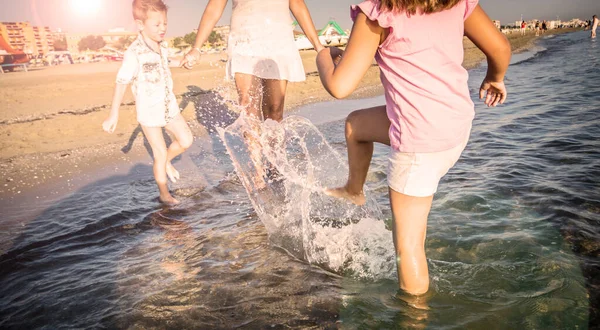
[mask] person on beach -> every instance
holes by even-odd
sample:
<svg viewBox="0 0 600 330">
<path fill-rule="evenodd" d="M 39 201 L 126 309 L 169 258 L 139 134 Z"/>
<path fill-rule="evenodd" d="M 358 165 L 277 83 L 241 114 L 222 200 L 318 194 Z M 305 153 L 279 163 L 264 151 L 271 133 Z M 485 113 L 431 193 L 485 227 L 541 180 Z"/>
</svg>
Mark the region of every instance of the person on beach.
<svg viewBox="0 0 600 330">
<path fill-rule="evenodd" d="M 505 102 L 507 95 L 504 78 L 511 56 L 510 44 L 478 4 L 478 0 L 452 0 L 433 2 L 425 0 L 369 0 L 353 6 L 351 10 L 354 25 L 346 50 L 327 48 L 317 55 L 317 66 L 323 85 L 333 97 L 342 98 L 350 95 L 370 66 L 374 57 L 378 64 L 385 93 L 386 105 L 352 112 L 346 120 L 346 140 L 348 149 L 349 177 L 345 186 L 326 190 L 327 195 L 346 199 L 357 205 L 365 203 L 363 188 L 373 152 L 373 142 L 391 145 L 388 172 L 389 195 L 393 218 L 393 236 L 397 257 L 399 288 L 415 296 L 427 292 L 429 287 L 428 267 L 424 248 L 428 216 L 439 181 L 458 160 L 468 141 L 474 116 L 474 106 L 469 93 L 467 71 L 462 67 L 464 34 L 487 56 L 488 70 L 479 91 L 480 98 L 485 98 L 485 104 L 492 107 Z M 341 56 L 339 64 L 333 62 Z"/>
<path fill-rule="evenodd" d="M 289 12 L 291 11 L 314 48 L 318 52 L 324 48 L 320 42 L 310 14 L 304 0 L 233 0 L 230 30 L 228 45 L 227 78 L 235 81 L 240 104 L 247 113 L 260 119 L 282 121 L 285 96 L 288 82 L 299 82 L 305 80 L 305 73 L 300 55 L 295 45 L 292 22 Z M 209 0 L 199 24 L 195 43 L 184 58 L 182 65 L 190 69 L 200 56 L 200 49 L 206 41 L 217 22 L 221 17 L 228 0 Z"/>
<path fill-rule="evenodd" d="M 525 35 L 526 31 L 526 29 L 527 25 L 525 21 L 522 21 L 521 26 L 521 35 Z"/>
<path fill-rule="evenodd" d="M 592 18 L 591 36 L 591 38 L 596 38 L 596 30 L 598 26 L 599 22 L 597 15 L 594 15 Z"/>
<path fill-rule="evenodd" d="M 305 73 L 300 55 L 295 43 L 290 10 L 317 53 L 325 48 L 320 42 L 310 14 L 304 0 L 233 0 L 230 30 L 228 41 L 228 59 L 226 67 L 227 79 L 234 80 L 239 98 L 239 104 L 244 112 L 255 119 L 282 121 L 287 83 L 305 81 Z M 184 58 L 182 65 L 190 70 L 200 55 L 200 49 L 221 17 L 228 0 L 209 0 L 199 24 L 196 40 L 191 50 Z M 260 161 L 262 149 L 259 142 L 249 134 L 245 134 L 252 160 L 259 172 L 263 170 Z M 254 172 L 254 182 L 261 187 L 263 174 Z M 269 167 L 264 170 L 266 175 L 277 174 L 276 170 Z"/>
<path fill-rule="evenodd" d="M 542 23 L 541 28 L 541 29 L 543 35 L 547 30 L 547 23 L 545 19 Z"/>
<path fill-rule="evenodd" d="M 179 107 L 173 91 L 173 82 L 169 66 L 180 66 L 181 59 L 168 59 L 168 48 L 164 42 L 164 38 L 167 28 L 167 7 L 162 0 L 134 0 L 132 5 L 134 18 L 139 30 L 139 34 L 136 40 L 130 45 L 125 53 L 122 65 L 117 75 L 116 84 L 111 110 L 109 115 L 102 125 L 104 130 L 110 133 L 114 132 L 118 122 L 119 110 L 125 92 L 129 83 L 135 96 L 137 120 L 142 128 L 143 132 L 151 147 L 154 160 L 153 171 L 160 195 L 159 200 L 165 204 L 174 205 L 180 203 L 168 192 L 167 177 L 173 182 L 180 178 L 178 171 L 172 166 L 172 160 L 190 147 L 193 141 L 193 136 L 188 125 L 180 113 Z M 173 142 L 167 148 L 163 135 L 163 126 L 173 138 Z"/>
</svg>

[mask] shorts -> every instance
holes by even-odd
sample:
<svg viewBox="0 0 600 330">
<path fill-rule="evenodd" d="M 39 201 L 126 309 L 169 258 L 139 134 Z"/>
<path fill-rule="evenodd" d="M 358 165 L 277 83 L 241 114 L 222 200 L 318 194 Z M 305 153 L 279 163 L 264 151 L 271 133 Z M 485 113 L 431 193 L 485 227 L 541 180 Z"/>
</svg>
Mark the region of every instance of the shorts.
<svg viewBox="0 0 600 330">
<path fill-rule="evenodd" d="M 402 152 L 392 149 L 390 151 L 388 170 L 388 184 L 391 189 L 395 191 L 409 196 L 418 197 L 426 197 L 431 196 L 436 192 L 440 180 L 457 162 L 466 146 L 470 134 L 468 134 L 463 143 L 451 149 L 439 152 L 425 153 L 412 153 Z"/>
</svg>

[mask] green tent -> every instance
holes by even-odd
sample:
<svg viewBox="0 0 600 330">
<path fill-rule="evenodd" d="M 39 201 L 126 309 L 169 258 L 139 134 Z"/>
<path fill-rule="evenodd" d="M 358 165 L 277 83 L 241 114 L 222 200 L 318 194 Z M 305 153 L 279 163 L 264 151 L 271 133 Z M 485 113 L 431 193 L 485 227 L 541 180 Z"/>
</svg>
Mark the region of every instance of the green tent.
<svg viewBox="0 0 600 330">
<path fill-rule="evenodd" d="M 325 26 L 325 27 L 318 32 L 318 35 L 321 36 L 325 35 L 326 32 L 331 28 L 333 28 L 339 35 L 344 36 L 348 36 L 346 32 L 342 29 L 336 21 L 332 20 L 330 20 Z"/>
<path fill-rule="evenodd" d="M 325 26 L 325 27 L 318 32 L 318 36 L 324 36 L 327 31 L 331 26 L 339 35 L 344 36 L 348 36 L 346 32 L 342 29 L 336 21 L 332 20 L 330 20 Z M 297 21 L 294 21 L 292 25 L 295 29 L 299 25 Z"/>
</svg>

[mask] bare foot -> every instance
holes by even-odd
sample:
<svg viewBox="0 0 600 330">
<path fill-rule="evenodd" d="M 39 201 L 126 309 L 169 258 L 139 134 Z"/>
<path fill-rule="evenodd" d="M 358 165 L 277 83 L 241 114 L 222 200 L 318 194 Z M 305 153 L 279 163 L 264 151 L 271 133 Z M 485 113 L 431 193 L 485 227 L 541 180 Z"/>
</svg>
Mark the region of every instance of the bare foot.
<svg viewBox="0 0 600 330">
<path fill-rule="evenodd" d="M 174 168 L 172 164 L 168 163 L 166 167 L 166 173 L 170 181 L 174 183 L 180 178 L 179 172 Z"/>
<path fill-rule="evenodd" d="M 324 189 L 324 193 L 329 196 L 344 199 L 354 204 L 359 206 L 364 205 L 366 201 L 364 193 L 362 191 L 357 194 L 353 194 L 349 192 L 345 186 L 344 187 L 334 188 L 330 188 Z"/>
<path fill-rule="evenodd" d="M 180 204 L 180 202 L 171 195 L 169 193 L 168 195 L 162 196 L 159 197 L 160 202 L 161 202 L 170 206 L 172 206 Z"/>
</svg>

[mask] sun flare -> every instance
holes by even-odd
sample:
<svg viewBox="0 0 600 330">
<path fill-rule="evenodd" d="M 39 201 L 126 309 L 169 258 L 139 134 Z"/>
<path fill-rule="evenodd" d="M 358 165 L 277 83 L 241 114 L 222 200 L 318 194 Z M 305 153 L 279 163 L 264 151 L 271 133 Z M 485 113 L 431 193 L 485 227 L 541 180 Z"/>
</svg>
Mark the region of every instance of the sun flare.
<svg viewBox="0 0 600 330">
<path fill-rule="evenodd" d="M 70 6 L 75 14 L 83 16 L 90 16 L 96 14 L 99 10 L 101 6 L 102 0 L 70 0 Z"/>
</svg>

